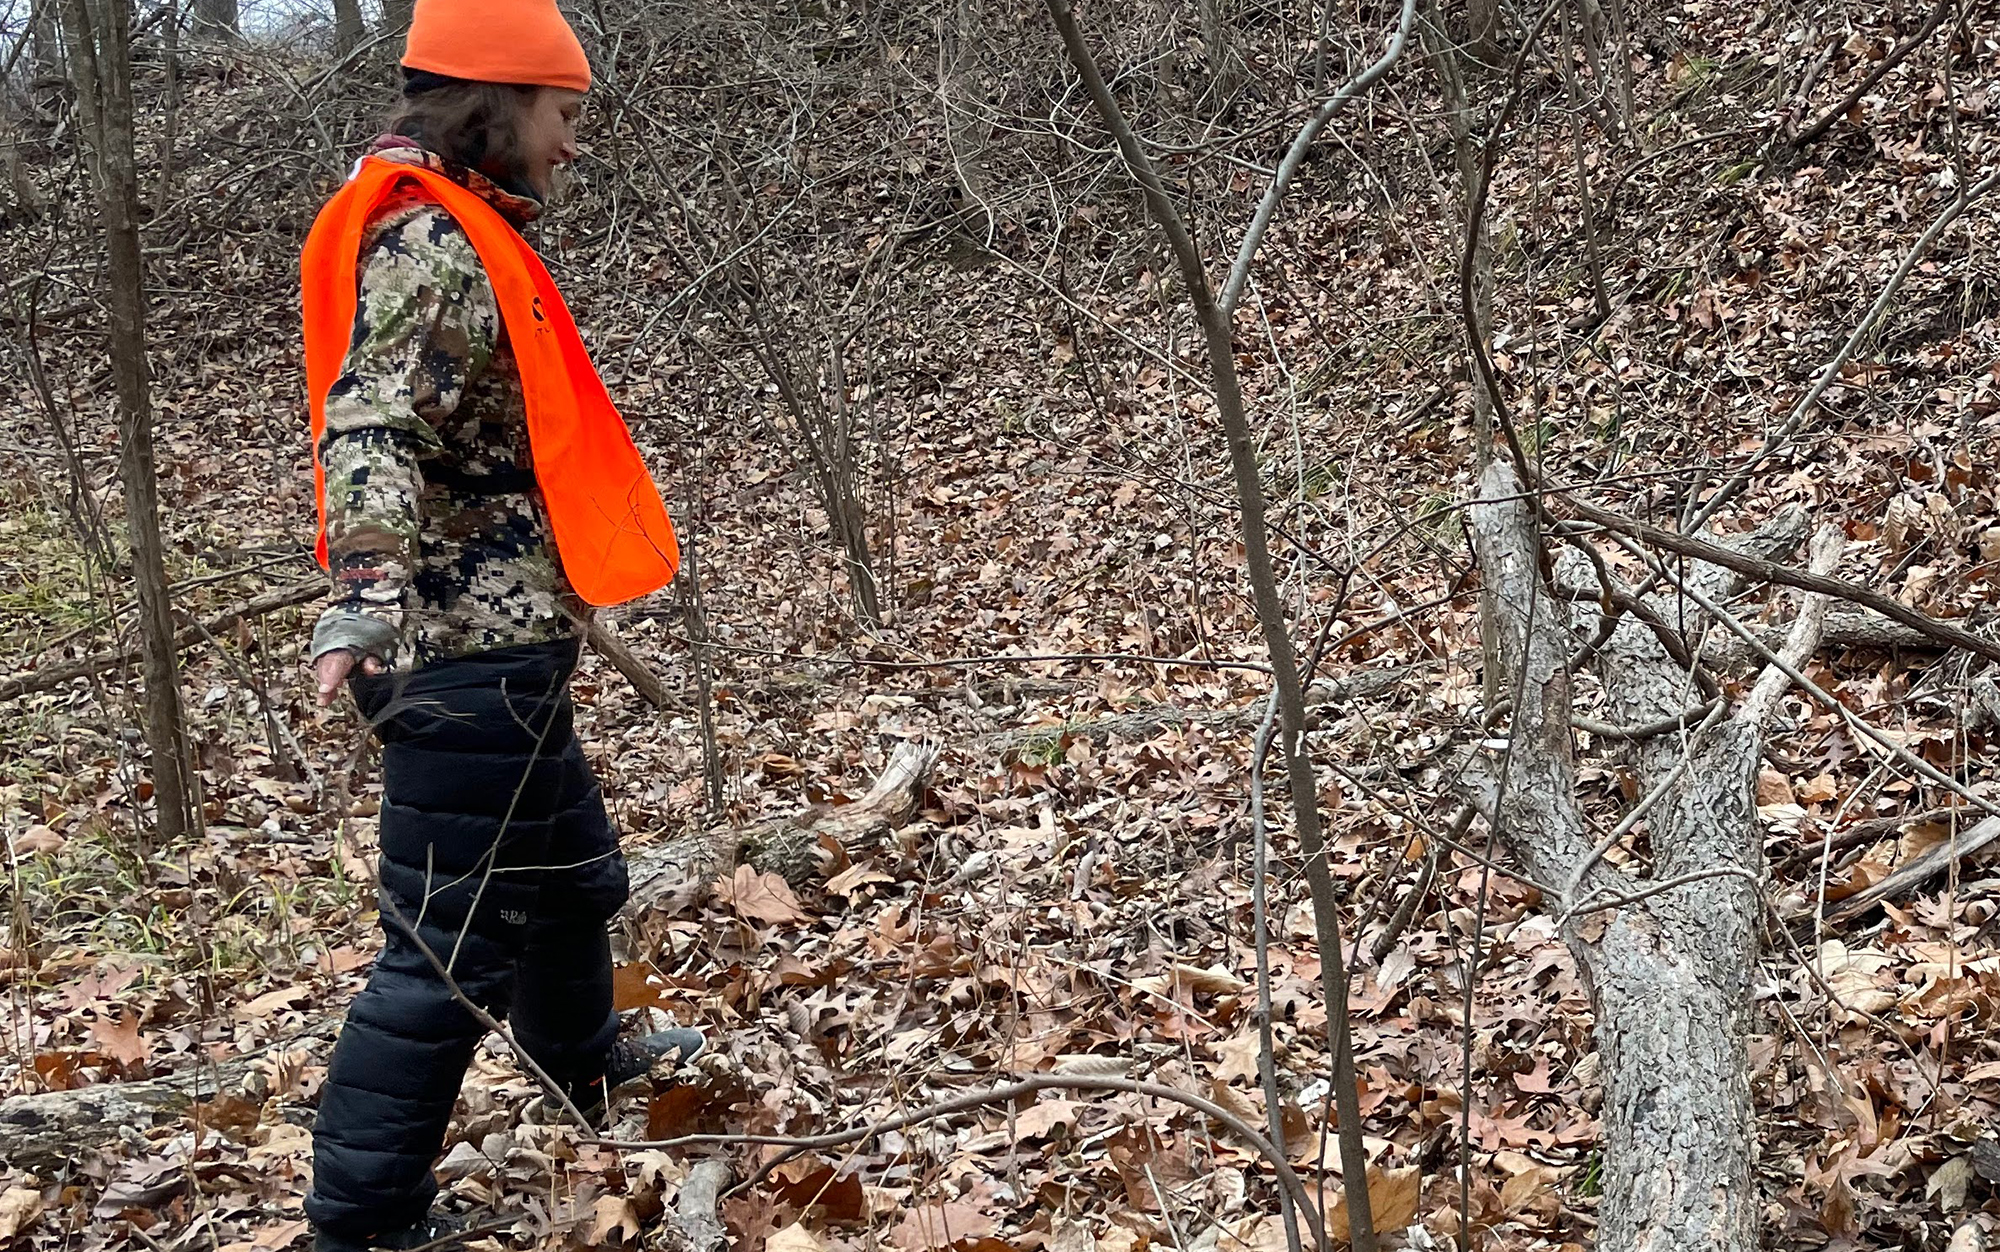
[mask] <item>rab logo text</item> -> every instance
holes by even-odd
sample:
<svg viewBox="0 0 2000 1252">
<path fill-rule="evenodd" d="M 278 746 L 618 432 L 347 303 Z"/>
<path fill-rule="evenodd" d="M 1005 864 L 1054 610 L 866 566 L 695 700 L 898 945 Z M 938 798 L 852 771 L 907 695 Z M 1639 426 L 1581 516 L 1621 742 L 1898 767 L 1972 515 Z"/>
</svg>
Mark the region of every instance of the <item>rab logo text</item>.
<svg viewBox="0 0 2000 1252">
<path fill-rule="evenodd" d="M 529 917 L 526 911 L 520 910 L 502 909 L 500 913 L 501 920 L 506 924 L 512 926 L 518 926 L 527 924 Z"/>
</svg>

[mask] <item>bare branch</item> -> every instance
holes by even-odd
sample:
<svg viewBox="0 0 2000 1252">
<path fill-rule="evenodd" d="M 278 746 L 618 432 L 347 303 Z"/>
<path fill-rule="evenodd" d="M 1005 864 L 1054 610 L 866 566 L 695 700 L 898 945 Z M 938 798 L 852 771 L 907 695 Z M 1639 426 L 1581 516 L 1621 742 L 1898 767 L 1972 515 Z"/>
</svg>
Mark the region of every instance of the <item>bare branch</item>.
<svg viewBox="0 0 2000 1252">
<path fill-rule="evenodd" d="M 1344 106 L 1384 77 L 1404 53 L 1417 11 L 1416 0 L 1403 0 L 1398 26 L 1384 55 L 1340 88 L 1303 127 L 1281 161 L 1260 202 L 1217 301 L 1224 316 L 1233 318 L 1248 280 L 1252 265 L 1274 215 L 1319 134 Z"/>
<path fill-rule="evenodd" d="M 2000 644 L 1929 616 L 1856 583 L 1770 561 L 1698 539 L 1693 536 L 1656 527 L 1571 498 L 1569 508 L 1579 516 L 1610 531 L 1683 555 L 1736 571 L 1765 582 L 1793 587 L 1859 604 L 1949 646 L 1964 649 L 1991 660 L 2000 660 Z"/>
</svg>

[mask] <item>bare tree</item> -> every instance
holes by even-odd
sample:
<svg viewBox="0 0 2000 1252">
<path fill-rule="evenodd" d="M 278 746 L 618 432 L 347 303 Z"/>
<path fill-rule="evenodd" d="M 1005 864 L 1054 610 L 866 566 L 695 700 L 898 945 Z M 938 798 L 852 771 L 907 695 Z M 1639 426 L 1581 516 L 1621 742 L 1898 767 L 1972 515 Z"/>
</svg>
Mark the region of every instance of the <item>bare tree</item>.
<svg viewBox="0 0 2000 1252">
<path fill-rule="evenodd" d="M 1564 937 L 1591 990 L 1603 1065 L 1605 1158 L 1599 1247 L 1607 1252 L 1749 1252 L 1757 1246 L 1757 1193 L 1748 1055 L 1764 849 L 1752 799 L 1765 730 L 1789 684 L 1784 666 L 1775 659 L 1733 715 L 1665 623 L 1703 619 L 1703 606 L 1741 590 L 1743 576 L 1718 566 L 1697 564 L 1671 593 L 1643 598 L 1614 578 L 1581 532 L 1552 586 L 1544 581 L 1537 513 L 1512 465 L 1500 459 L 1485 471 L 1472 517 L 1473 540 L 1487 583 L 1501 678 L 1513 697 L 1505 751 L 1467 771 L 1467 791 L 1505 846 L 1548 891 Z M 1578 645 L 1566 600 L 1629 606 L 1592 657 L 1641 778 L 1642 797 L 1606 834 L 1594 835 L 1579 799 L 1570 688 Z M 1807 597 L 1781 653 L 1794 668 L 1818 646 L 1826 598 Z M 1654 870 L 1643 880 L 1615 870 L 1604 859 L 1644 821 L 1651 833 Z M 1787 513 L 1746 542 L 1769 553 L 1797 543 L 1805 518 Z M 1839 550 L 1839 531 L 1831 527 L 1814 543 L 1813 568 L 1829 570 Z"/>
<path fill-rule="evenodd" d="M 384 32 L 399 32 L 407 29 L 412 19 L 415 0 L 382 0 L 382 28 Z"/>
<path fill-rule="evenodd" d="M 1313 143 L 1339 110 L 1386 75 L 1401 56 L 1415 19 L 1416 0 L 1404 0 L 1398 25 L 1383 56 L 1321 103 L 1290 145 L 1264 193 L 1221 287 L 1212 284 L 1201 249 L 1103 76 L 1068 0 L 1046 0 L 1047 10 L 1098 115 L 1115 140 L 1127 169 L 1142 187 L 1148 211 L 1165 236 L 1187 290 L 1205 344 L 1217 411 L 1227 438 L 1251 597 L 1264 639 L 1273 680 L 1271 699 L 1280 729 L 1297 835 L 1312 897 L 1326 1006 L 1342 1173 L 1351 1243 L 1357 1252 L 1372 1252 L 1377 1247 L 1348 1019 L 1348 973 L 1337 894 L 1327 865 L 1316 772 L 1306 741 L 1307 715 L 1298 648 L 1291 634 L 1288 609 L 1271 553 L 1267 508 L 1251 420 L 1236 367 L 1233 320 L 1266 233 Z M 1287 1240 L 1297 1244 L 1296 1217 L 1287 1212 Z M 1263 1065 L 1269 1078 L 1269 1047 Z"/>
<path fill-rule="evenodd" d="M 241 36 L 239 0 L 193 0 L 191 8 L 194 32 L 199 36 L 213 39 L 234 40 Z"/>
<path fill-rule="evenodd" d="M 365 31 L 359 0 L 333 0 L 335 31 L 335 50 L 337 56 L 344 56 L 353 50 L 362 41 Z"/>
<path fill-rule="evenodd" d="M 185 837 L 196 824 L 194 787 L 186 753 L 173 623 L 160 529 L 149 375 L 145 346 L 146 297 L 139 220 L 139 192 L 134 145 L 130 58 L 130 9 L 122 3 L 90 5 L 87 0 L 64 0 L 62 9 L 82 128 L 91 146 L 91 170 L 106 253 L 105 293 L 110 312 L 110 357 L 117 402 L 121 454 L 120 467 L 138 603 L 138 627 L 144 646 L 144 731 L 151 753 L 159 836 L 168 843 Z"/>
</svg>

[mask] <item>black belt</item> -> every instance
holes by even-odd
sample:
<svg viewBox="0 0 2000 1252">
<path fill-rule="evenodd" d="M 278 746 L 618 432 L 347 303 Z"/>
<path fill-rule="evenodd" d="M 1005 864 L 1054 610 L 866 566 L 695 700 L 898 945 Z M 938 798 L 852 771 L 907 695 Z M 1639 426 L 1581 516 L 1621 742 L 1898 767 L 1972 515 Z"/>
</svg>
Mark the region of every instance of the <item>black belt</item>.
<svg viewBox="0 0 2000 1252">
<path fill-rule="evenodd" d="M 533 471 L 516 468 L 474 473 L 446 466 L 428 464 L 423 467 L 423 476 L 427 485 L 435 485 L 460 494 L 492 496 L 531 493 L 538 485 Z"/>
</svg>

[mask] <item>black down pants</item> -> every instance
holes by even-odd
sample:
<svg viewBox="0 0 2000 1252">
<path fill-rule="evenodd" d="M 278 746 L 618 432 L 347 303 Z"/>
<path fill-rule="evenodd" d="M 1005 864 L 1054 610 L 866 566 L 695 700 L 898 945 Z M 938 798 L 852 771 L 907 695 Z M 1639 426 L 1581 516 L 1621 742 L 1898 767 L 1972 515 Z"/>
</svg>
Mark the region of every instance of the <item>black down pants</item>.
<svg viewBox="0 0 2000 1252">
<path fill-rule="evenodd" d="M 432 1172 L 462 1080 L 483 1029 L 453 995 L 423 950 L 427 946 L 467 996 L 498 1018 L 510 1018 L 517 1042 L 557 1081 L 572 1089 L 599 1078 L 615 1032 L 607 922 L 627 898 L 626 869 L 596 783 L 574 734 L 567 681 L 578 660 L 576 643 L 515 647 L 432 663 L 410 673 L 357 678 L 353 693 L 382 743 L 385 796 L 380 818 L 381 913 L 386 943 L 366 986 L 351 1005 L 330 1062 L 314 1130 L 314 1184 L 305 1211 L 316 1227 L 356 1238 L 402 1228 L 424 1215 L 437 1192 Z"/>
</svg>

